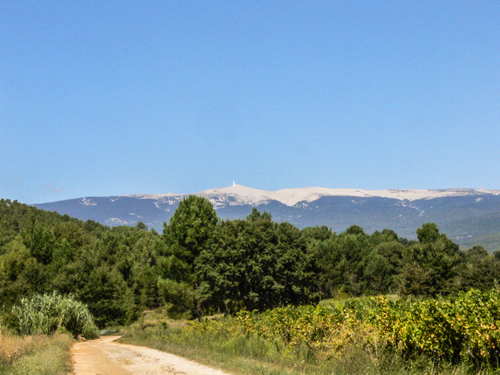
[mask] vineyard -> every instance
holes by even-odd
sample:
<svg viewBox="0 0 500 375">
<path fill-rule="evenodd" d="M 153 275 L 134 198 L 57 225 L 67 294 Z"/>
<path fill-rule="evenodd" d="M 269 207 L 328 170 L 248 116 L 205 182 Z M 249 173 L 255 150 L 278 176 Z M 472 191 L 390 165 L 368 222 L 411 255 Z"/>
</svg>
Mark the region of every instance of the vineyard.
<svg viewBox="0 0 500 375">
<path fill-rule="evenodd" d="M 396 356 L 403 362 L 416 358 L 426 358 L 428 363 L 457 365 L 466 364 L 477 371 L 481 369 L 497 369 L 500 354 L 498 347 L 500 340 L 500 292 L 496 290 L 485 292 L 470 290 L 455 297 L 421 300 L 390 299 L 384 296 L 337 301 L 311 306 L 277 308 L 263 313 L 251 312 L 241 312 L 235 316 L 192 323 L 184 329 L 182 335 L 193 340 L 193 335 L 216 337 L 228 346 L 231 342 L 245 340 L 259 340 L 268 345 L 258 345 L 253 355 L 258 357 L 284 357 L 295 363 L 324 364 L 342 358 L 346 349 L 355 346 L 366 353 L 370 353 L 376 362 L 381 353 L 392 353 L 392 359 Z M 244 355 L 252 355 L 247 351 Z"/>
</svg>

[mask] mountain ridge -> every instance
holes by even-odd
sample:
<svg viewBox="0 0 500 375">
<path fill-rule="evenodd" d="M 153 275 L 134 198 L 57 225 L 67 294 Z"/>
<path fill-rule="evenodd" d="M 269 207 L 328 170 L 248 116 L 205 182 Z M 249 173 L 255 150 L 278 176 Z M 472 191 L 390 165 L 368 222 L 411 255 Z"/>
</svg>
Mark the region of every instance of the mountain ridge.
<svg viewBox="0 0 500 375">
<path fill-rule="evenodd" d="M 304 201 L 311 202 L 325 196 L 377 197 L 411 201 L 423 199 L 432 199 L 441 197 L 454 196 L 481 195 L 483 194 L 500 195 L 500 190 L 470 189 L 463 188 L 453 189 L 395 189 L 375 190 L 353 189 L 337 189 L 318 187 L 281 189 L 276 191 L 269 191 L 247 187 L 243 185 L 233 184 L 234 185 L 222 188 L 210 189 L 195 193 L 193 195 L 205 196 L 210 199 L 215 196 L 237 196 L 241 197 L 241 203 L 253 205 L 260 204 L 265 201 L 272 200 L 276 200 L 289 206 L 293 206 Z M 187 196 L 189 194 L 169 194 L 134 194 L 126 196 L 144 199 L 163 199 L 169 197 Z"/>
<path fill-rule="evenodd" d="M 426 222 L 435 222 L 441 230 L 463 247 L 480 244 L 491 250 L 500 250 L 500 190 L 462 189 L 425 190 L 417 189 L 393 189 L 372 191 L 360 189 L 332 189 L 316 187 L 268 191 L 250 188 L 242 185 L 235 184 L 228 187 L 206 190 L 193 194 L 205 197 L 210 200 L 221 219 L 244 219 L 254 207 L 262 211 L 268 211 L 275 221 L 286 221 L 300 228 L 310 226 L 325 225 L 337 232 L 343 231 L 351 225 L 355 224 L 360 226 L 368 233 L 378 230 L 393 229 L 401 236 L 411 239 L 416 238 L 416 229 Z M 120 196 L 98 197 L 87 197 L 33 205 L 46 210 L 55 211 L 84 220 L 94 220 L 109 226 L 122 225 L 135 225 L 139 222 L 144 222 L 148 227 L 162 231 L 164 221 L 168 222 L 181 200 L 190 194 L 136 194 Z"/>
</svg>

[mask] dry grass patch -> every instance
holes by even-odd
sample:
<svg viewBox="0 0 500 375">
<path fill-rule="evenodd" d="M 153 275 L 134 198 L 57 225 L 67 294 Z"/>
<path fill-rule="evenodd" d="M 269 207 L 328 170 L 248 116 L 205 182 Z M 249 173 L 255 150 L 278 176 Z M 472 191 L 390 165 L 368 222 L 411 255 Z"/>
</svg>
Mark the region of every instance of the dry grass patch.
<svg viewBox="0 0 500 375">
<path fill-rule="evenodd" d="M 73 341 L 69 335 L 65 334 L 55 334 L 50 336 L 42 335 L 20 337 L 4 332 L 0 332 L 0 374 L 27 374 L 40 375 L 67 374 L 71 369 L 71 358 L 70 351 Z"/>
</svg>

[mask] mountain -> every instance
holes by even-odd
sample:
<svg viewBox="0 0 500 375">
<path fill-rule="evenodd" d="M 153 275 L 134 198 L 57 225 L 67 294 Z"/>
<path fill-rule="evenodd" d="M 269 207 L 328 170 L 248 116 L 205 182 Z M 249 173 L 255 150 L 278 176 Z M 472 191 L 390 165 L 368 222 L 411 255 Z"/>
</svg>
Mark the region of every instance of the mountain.
<svg viewBox="0 0 500 375">
<path fill-rule="evenodd" d="M 300 228 L 311 226 L 325 225 L 340 233 L 353 224 L 361 226 L 367 233 L 385 229 L 393 229 L 402 237 L 416 239 L 416 229 L 426 222 L 435 222 L 441 230 L 461 246 L 466 248 L 476 244 L 481 244 L 491 251 L 500 249 L 500 190 L 493 191 L 473 189 L 419 190 L 381 190 L 375 191 L 355 189 L 331 189 L 318 187 L 265 191 L 234 184 L 228 187 L 203 191 L 195 194 L 209 199 L 221 218 L 237 219 L 246 217 L 254 207 L 271 213 L 275 221 L 287 221 Z M 164 223 L 168 220 L 186 194 L 135 194 L 137 195 L 102 197 L 88 197 L 33 205 L 44 210 L 54 211 L 84 220 L 92 220 L 108 225 L 135 225 L 139 222 L 143 222 L 149 227 L 161 231 Z"/>
</svg>

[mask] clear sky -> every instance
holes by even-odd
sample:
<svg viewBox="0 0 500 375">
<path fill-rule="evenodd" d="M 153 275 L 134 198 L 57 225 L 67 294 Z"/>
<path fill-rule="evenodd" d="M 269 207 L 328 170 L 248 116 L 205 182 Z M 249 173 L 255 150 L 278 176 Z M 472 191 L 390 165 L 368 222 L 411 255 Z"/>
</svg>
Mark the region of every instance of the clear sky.
<svg viewBox="0 0 500 375">
<path fill-rule="evenodd" d="M 27 203 L 39 203 L 80 197 L 152 193 L 189 193 L 236 184 L 267 190 L 318 186 L 330 188 L 391 189 L 418 188 L 422 189 L 471 188 L 500 189 L 500 0 L 442 1 L 343 1 L 90 1 L 25 1 L 1 0 L 0 5 L 0 197 Z"/>
</svg>

